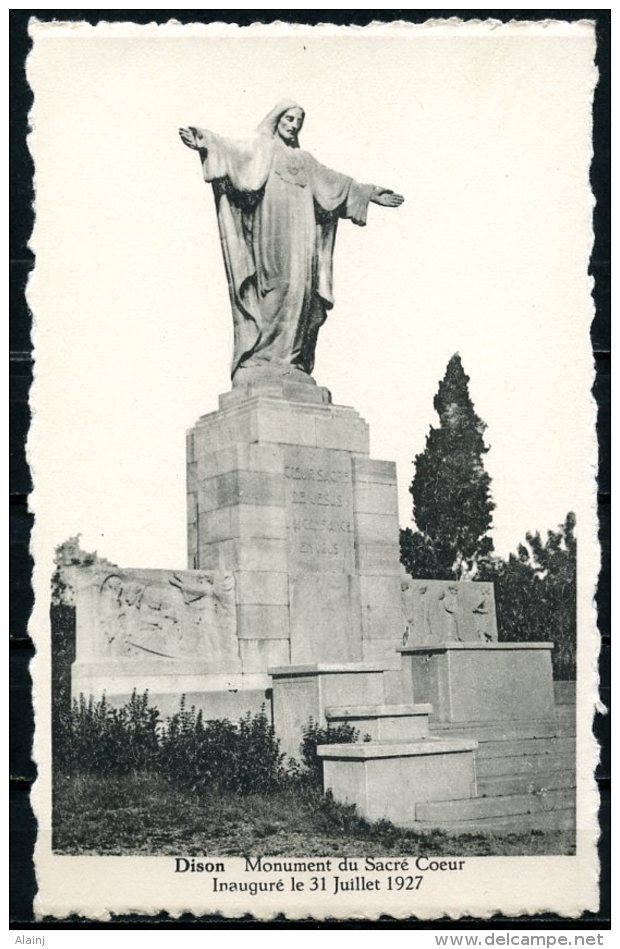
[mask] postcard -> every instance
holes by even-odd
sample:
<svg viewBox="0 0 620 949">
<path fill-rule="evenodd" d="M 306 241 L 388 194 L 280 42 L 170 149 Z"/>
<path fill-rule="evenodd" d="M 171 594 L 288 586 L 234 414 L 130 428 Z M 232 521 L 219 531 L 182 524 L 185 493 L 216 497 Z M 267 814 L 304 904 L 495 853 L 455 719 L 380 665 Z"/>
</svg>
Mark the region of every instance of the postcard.
<svg viewBox="0 0 620 949">
<path fill-rule="evenodd" d="M 593 195 L 589 184 L 596 42 L 593 22 L 461 20 L 439 17 L 429 22 L 334 26 L 32 21 L 27 74 L 34 95 L 28 144 L 35 164 L 34 270 L 28 288 L 36 365 L 28 454 L 33 480 L 35 736 L 37 918 L 108 918 L 128 912 L 326 919 L 457 919 L 554 913 L 569 920 L 598 907 L 596 745 L 591 726 L 598 695 L 596 461 L 591 277 Z"/>
</svg>

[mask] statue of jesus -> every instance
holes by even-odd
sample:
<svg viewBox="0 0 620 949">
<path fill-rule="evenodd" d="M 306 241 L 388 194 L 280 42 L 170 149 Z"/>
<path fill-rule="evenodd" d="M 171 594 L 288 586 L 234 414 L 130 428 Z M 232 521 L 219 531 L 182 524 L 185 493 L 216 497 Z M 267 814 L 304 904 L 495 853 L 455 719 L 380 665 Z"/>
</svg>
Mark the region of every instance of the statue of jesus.
<svg viewBox="0 0 620 949">
<path fill-rule="evenodd" d="M 212 183 L 234 322 L 234 353 L 231 373 L 235 384 L 242 383 L 244 369 L 260 366 L 285 374 L 297 369 L 312 374 L 318 332 L 334 302 L 332 290 L 333 255 L 338 218 L 347 218 L 361 226 L 365 225 L 369 201 L 388 208 L 398 207 L 405 198 L 388 189 L 360 183 L 320 164 L 310 153 L 299 148 L 299 136 L 305 116 L 303 108 L 289 99 L 278 104 L 258 126 L 256 137 L 248 141 L 232 141 L 205 129 L 190 127 L 178 130 L 184 144 L 198 151 L 206 181 Z"/>
</svg>

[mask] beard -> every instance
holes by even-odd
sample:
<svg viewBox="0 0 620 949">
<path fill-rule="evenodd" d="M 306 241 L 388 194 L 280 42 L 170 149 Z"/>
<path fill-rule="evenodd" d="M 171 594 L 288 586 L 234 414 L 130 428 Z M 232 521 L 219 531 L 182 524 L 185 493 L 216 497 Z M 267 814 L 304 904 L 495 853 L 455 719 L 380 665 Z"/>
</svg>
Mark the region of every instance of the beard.
<svg viewBox="0 0 620 949">
<path fill-rule="evenodd" d="M 284 143 L 290 147 L 298 148 L 299 146 L 298 137 L 297 133 L 289 133 L 280 136 Z"/>
</svg>

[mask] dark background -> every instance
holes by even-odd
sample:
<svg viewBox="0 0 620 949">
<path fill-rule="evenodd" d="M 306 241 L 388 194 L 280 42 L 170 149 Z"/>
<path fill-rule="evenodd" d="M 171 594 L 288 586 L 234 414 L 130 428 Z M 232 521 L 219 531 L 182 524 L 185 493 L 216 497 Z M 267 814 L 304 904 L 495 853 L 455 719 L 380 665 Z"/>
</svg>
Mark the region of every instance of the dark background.
<svg viewBox="0 0 620 949">
<path fill-rule="evenodd" d="M 33 374 L 30 334 L 31 316 L 23 294 L 35 259 L 28 246 L 33 220 L 33 166 L 26 143 L 32 95 L 25 77 L 25 61 L 31 45 L 26 28 L 31 15 L 41 20 L 164 22 L 172 18 L 180 22 L 235 22 L 242 25 L 279 20 L 312 24 L 319 22 L 364 25 L 374 20 L 420 22 L 439 16 L 497 20 L 590 19 L 596 21 L 598 82 L 594 98 L 594 156 L 591 168 L 591 182 L 596 201 L 594 212 L 595 241 L 590 262 L 596 312 L 590 332 L 597 374 L 593 390 L 598 403 L 599 470 L 598 483 L 599 538 L 603 557 L 597 599 L 602 646 L 600 660 L 601 700 L 610 709 L 610 131 L 611 13 L 609 9 L 553 10 L 343 10 L 79 10 L 10 10 L 10 590 L 10 878 L 11 882 L 10 925 L 11 929 L 179 929 L 368 928 L 374 924 L 361 921 L 327 922 L 278 920 L 263 924 L 248 916 L 240 920 L 186 916 L 173 922 L 165 913 L 157 917 L 123 916 L 103 924 L 74 918 L 34 922 L 33 903 L 36 887 L 32 857 L 37 828 L 28 799 L 37 771 L 30 753 L 34 725 L 29 664 L 36 651 L 26 629 L 33 601 L 29 541 L 33 518 L 28 511 L 28 494 L 33 489 L 25 451 L 29 422 L 28 394 Z M 601 907 L 597 914 L 587 913 L 576 921 L 551 915 L 514 918 L 496 916 L 489 920 L 395 921 L 386 917 L 374 925 L 386 928 L 589 929 L 610 928 L 610 716 L 595 715 L 594 732 L 601 745 L 601 760 L 595 774 L 601 797 L 600 823 Z"/>
</svg>

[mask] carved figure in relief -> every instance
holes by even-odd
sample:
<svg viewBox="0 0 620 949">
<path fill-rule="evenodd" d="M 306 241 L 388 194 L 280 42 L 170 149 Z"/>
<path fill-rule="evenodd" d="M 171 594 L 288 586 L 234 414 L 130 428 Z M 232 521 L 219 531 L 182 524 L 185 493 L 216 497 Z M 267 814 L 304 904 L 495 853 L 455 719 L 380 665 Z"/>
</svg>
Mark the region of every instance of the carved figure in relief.
<svg viewBox="0 0 620 949">
<path fill-rule="evenodd" d="M 493 634 L 490 622 L 492 612 L 492 608 L 490 600 L 491 592 L 488 588 L 483 588 L 480 592 L 480 601 L 473 607 L 472 612 L 474 614 L 476 634 L 479 640 L 483 642 L 493 641 Z"/>
<path fill-rule="evenodd" d="M 126 611 L 123 607 L 122 595 L 123 591 L 123 582 L 120 576 L 112 574 L 104 579 L 99 592 L 100 621 L 106 655 L 122 654 L 127 652 L 127 618 Z"/>
<path fill-rule="evenodd" d="M 205 180 L 213 186 L 234 325 L 234 350 L 231 376 L 251 367 L 266 367 L 284 374 L 296 369 L 308 374 L 313 370 L 318 332 L 334 302 L 332 283 L 333 256 L 338 219 L 346 218 L 365 226 L 369 202 L 396 209 L 405 199 L 389 189 L 357 182 L 320 164 L 310 153 L 299 148 L 299 136 L 306 113 L 295 101 L 283 100 L 264 118 L 251 141 L 233 141 L 204 128 L 184 127 L 178 130 L 183 144 L 198 151 Z"/>
<path fill-rule="evenodd" d="M 437 639 L 431 618 L 432 606 L 432 596 L 427 585 L 413 584 L 404 579 L 401 583 L 401 597 L 404 623 L 403 644 L 412 643 L 431 643 Z"/>
<path fill-rule="evenodd" d="M 494 595 L 492 585 L 472 582 L 459 582 L 424 580 L 409 578 L 404 574 L 401 578 L 401 594 L 403 625 L 403 644 L 429 645 L 446 642 L 492 642 L 496 640 Z"/>
<path fill-rule="evenodd" d="M 208 658 L 215 661 L 237 657 L 234 608 L 234 579 L 228 574 L 215 578 L 212 574 L 196 572 L 190 579 L 174 573 L 167 581 L 151 579 L 137 580 L 120 573 L 107 575 L 99 587 L 98 612 L 104 651 L 109 656 L 149 656 L 170 659 Z"/>
<path fill-rule="evenodd" d="M 157 655 L 168 657 L 171 643 L 180 638 L 178 634 L 179 619 L 175 605 L 171 600 L 157 585 L 149 584 L 145 588 L 137 608 L 139 615 L 137 619 L 136 630 L 132 638 L 131 646 L 137 650 L 142 650 Z"/>
<path fill-rule="evenodd" d="M 420 605 L 420 620 L 421 630 L 423 638 L 423 642 L 427 641 L 432 642 L 436 637 L 431 618 L 432 610 L 432 594 L 427 585 L 418 588 L 418 594 Z"/>
<path fill-rule="evenodd" d="M 450 585 L 439 595 L 439 601 L 443 610 L 443 625 L 446 631 L 443 637 L 444 641 L 462 641 L 459 629 L 458 617 L 459 607 L 458 589 L 455 585 Z"/>
<path fill-rule="evenodd" d="M 190 581 L 175 574 L 169 581 L 171 585 L 179 590 L 183 598 L 184 603 L 188 606 L 199 603 L 204 597 L 208 597 L 215 613 L 222 612 L 230 614 L 231 610 L 231 598 L 233 587 L 233 576 L 226 576 L 216 584 L 212 574 L 196 572 Z"/>
<path fill-rule="evenodd" d="M 409 585 L 406 581 L 401 579 L 401 603 L 402 627 L 403 631 L 402 636 L 402 645 L 406 646 L 410 637 L 413 625 L 413 617 L 411 607 L 410 589 Z"/>
</svg>

